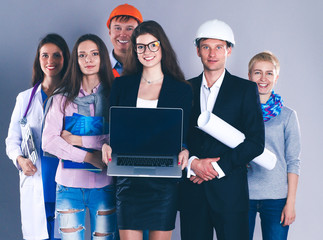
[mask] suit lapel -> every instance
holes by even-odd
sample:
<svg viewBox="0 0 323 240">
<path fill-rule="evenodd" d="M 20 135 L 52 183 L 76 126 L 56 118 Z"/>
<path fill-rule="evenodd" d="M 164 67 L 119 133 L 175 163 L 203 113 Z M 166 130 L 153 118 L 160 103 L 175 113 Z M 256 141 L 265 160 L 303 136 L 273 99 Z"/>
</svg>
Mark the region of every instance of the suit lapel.
<svg viewBox="0 0 323 240">
<path fill-rule="evenodd" d="M 224 106 L 227 101 L 226 97 L 230 97 L 233 95 L 229 92 L 233 89 L 231 85 L 232 85 L 231 80 L 230 82 L 231 74 L 226 70 L 225 74 L 221 87 L 220 87 L 218 95 L 212 111 L 216 116 L 221 110 L 221 107 Z"/>
<path fill-rule="evenodd" d="M 192 85 L 193 93 L 193 106 L 194 106 L 192 114 L 195 116 L 197 116 L 196 118 L 200 115 L 201 111 L 200 100 L 200 95 L 202 79 L 203 73 L 202 73 L 194 80 L 196 81 L 190 81 Z"/>
<path fill-rule="evenodd" d="M 129 99 L 129 100 L 126 104 L 129 106 L 137 107 L 136 106 L 138 96 L 139 86 L 140 86 L 141 74 L 135 75 L 135 78 L 133 79 L 133 83 L 130 87 L 128 93 L 129 95 L 127 99 Z"/>
<path fill-rule="evenodd" d="M 173 81 L 170 76 L 165 74 L 164 77 L 160 92 L 158 99 L 158 103 L 157 106 L 160 107 L 166 107 L 170 105 L 169 100 L 170 102 L 170 100 L 169 96 L 173 96 L 177 94 L 177 88 L 176 90 L 173 86 L 172 80 Z"/>
</svg>

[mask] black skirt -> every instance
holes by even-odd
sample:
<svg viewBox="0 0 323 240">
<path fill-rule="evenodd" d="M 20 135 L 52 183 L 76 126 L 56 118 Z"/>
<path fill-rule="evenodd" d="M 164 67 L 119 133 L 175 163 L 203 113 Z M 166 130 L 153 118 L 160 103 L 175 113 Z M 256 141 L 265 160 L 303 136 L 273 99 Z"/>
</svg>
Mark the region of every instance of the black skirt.
<svg viewBox="0 0 323 240">
<path fill-rule="evenodd" d="M 118 177 L 116 183 L 117 216 L 118 226 L 120 230 L 150 230 L 169 231 L 175 229 L 175 223 L 177 210 L 178 192 L 178 183 L 168 180 L 170 179 L 152 178 L 135 178 Z"/>
</svg>

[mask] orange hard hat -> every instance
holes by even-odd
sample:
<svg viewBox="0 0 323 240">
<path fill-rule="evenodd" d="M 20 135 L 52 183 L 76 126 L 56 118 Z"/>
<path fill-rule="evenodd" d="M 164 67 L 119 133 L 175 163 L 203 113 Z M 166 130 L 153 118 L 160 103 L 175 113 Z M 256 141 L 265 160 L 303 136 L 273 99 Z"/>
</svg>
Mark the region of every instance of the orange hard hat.
<svg viewBox="0 0 323 240">
<path fill-rule="evenodd" d="M 143 19 L 141 14 L 139 10 L 133 6 L 128 4 L 123 4 L 118 6 L 114 9 L 112 11 L 107 22 L 107 26 L 110 30 L 110 25 L 111 21 L 114 17 L 121 16 L 123 15 L 132 17 L 136 19 L 139 23 L 143 22 Z"/>
</svg>

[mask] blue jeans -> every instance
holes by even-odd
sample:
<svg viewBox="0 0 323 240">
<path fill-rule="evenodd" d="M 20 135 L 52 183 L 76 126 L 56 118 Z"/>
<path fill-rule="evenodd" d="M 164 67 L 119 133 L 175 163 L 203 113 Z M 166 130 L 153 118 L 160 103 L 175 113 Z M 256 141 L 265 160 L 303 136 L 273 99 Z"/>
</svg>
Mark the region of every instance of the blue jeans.
<svg viewBox="0 0 323 240">
<path fill-rule="evenodd" d="M 77 188 L 67 187 L 57 184 L 56 197 L 56 212 L 59 222 L 60 232 L 63 240 L 84 240 L 85 222 L 86 208 L 89 208 L 91 226 L 92 240 L 113 240 L 117 239 L 118 233 L 117 233 L 115 197 L 115 188 L 111 185 L 101 188 L 88 189 L 86 188 Z M 102 233 L 105 236 L 95 236 Z M 68 228 L 71 231 L 67 231 Z"/>
<path fill-rule="evenodd" d="M 287 238 L 289 226 L 283 227 L 281 223 L 280 223 L 282 211 L 286 203 L 286 199 L 275 199 L 273 200 L 250 200 L 249 217 L 249 239 L 252 240 L 254 231 L 256 215 L 258 211 L 259 212 L 261 223 L 262 234 L 263 240 L 286 240 Z"/>
</svg>

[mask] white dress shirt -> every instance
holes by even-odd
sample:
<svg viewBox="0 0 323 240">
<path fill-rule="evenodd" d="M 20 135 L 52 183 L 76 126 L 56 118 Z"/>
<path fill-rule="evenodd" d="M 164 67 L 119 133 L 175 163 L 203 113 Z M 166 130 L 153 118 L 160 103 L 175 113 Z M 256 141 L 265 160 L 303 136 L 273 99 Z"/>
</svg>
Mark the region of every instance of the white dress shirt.
<svg viewBox="0 0 323 240">
<path fill-rule="evenodd" d="M 216 82 L 210 87 L 209 88 L 206 80 L 205 75 L 203 72 L 201 87 L 200 90 L 200 102 L 201 114 L 205 111 L 212 112 L 221 86 L 225 75 L 225 69 L 223 72 Z M 194 176 L 196 175 L 192 169 L 191 171 L 191 164 L 194 159 L 198 159 L 198 157 L 196 156 L 191 156 L 188 162 L 187 171 L 187 178 L 189 178 L 193 175 Z M 224 173 L 222 170 L 216 162 L 213 162 L 212 164 L 214 168 L 217 172 L 218 174 L 217 178 L 220 178 L 226 175 Z"/>
<path fill-rule="evenodd" d="M 201 112 L 202 114 L 205 110 L 206 111 L 212 112 L 221 86 L 224 78 L 225 72 L 225 70 L 223 73 L 215 83 L 210 87 L 209 88 L 204 74 L 203 72 L 203 74 L 201 86 L 200 91 L 200 104 Z"/>
</svg>

